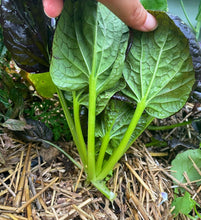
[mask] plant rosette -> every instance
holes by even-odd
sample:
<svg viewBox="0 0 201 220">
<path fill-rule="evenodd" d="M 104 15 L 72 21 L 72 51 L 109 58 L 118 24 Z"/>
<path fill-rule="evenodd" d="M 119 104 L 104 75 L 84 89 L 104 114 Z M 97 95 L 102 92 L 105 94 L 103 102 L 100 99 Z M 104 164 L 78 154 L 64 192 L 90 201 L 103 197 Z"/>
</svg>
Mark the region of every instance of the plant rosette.
<svg viewBox="0 0 201 220">
<path fill-rule="evenodd" d="M 165 12 L 152 11 L 158 22 L 158 27 L 155 31 L 147 33 L 132 30 L 132 46 L 125 60 L 125 55 L 128 43 L 129 33 L 128 28 L 114 15 L 105 7 L 99 3 L 90 0 L 73 2 L 65 0 L 65 6 L 57 26 L 53 42 L 53 56 L 51 61 L 50 72 L 53 81 L 58 88 L 58 92 L 65 114 L 89 181 L 93 183 L 105 196 L 112 200 L 115 196 L 106 188 L 104 179 L 110 173 L 117 162 L 136 139 L 155 118 L 165 118 L 180 110 L 186 102 L 192 89 L 194 81 L 194 74 L 192 60 L 187 39 Z M 88 124 L 87 138 L 83 134 L 80 119 L 80 110 L 83 105 L 88 109 Z M 123 93 L 132 102 L 127 104 L 110 98 L 117 92 Z M 73 104 L 74 117 L 70 115 L 67 104 L 70 100 Z"/>
</svg>

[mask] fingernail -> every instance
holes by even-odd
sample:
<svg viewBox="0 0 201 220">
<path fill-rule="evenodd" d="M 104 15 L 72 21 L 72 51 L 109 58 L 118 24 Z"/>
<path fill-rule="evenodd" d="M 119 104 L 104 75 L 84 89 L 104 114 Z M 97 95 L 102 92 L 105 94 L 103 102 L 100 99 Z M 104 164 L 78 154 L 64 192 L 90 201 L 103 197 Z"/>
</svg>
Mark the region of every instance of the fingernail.
<svg viewBox="0 0 201 220">
<path fill-rule="evenodd" d="M 148 12 L 146 20 L 143 26 L 144 31 L 151 31 L 156 29 L 158 25 L 157 21 L 155 17 L 149 13 Z"/>
</svg>

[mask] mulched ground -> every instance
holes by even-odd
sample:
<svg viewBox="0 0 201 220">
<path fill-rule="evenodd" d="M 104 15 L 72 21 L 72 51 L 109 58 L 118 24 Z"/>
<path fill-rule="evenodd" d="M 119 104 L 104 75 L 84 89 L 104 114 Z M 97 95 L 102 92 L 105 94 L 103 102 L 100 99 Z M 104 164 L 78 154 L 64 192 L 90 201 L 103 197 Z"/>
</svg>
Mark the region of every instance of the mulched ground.
<svg viewBox="0 0 201 220">
<path fill-rule="evenodd" d="M 56 149 L 52 147 L 46 149 L 38 143 L 24 143 L 15 139 L 8 133 L 4 133 L 0 135 L 0 220 L 22 220 L 27 219 L 40 220 L 55 220 L 74 219 L 121 220 L 146 220 L 173 219 L 171 212 L 174 208 L 170 206 L 174 196 L 173 191 L 175 186 L 182 186 L 190 189 L 193 197 L 200 205 L 201 187 L 196 187 L 190 183 L 184 185 L 178 182 L 173 182 L 174 178 L 170 175 L 170 165 L 171 161 L 178 153 L 187 148 L 199 147 L 199 135 L 189 124 L 172 130 L 156 132 L 147 130 L 133 145 L 114 168 L 114 174 L 107 184 L 111 191 L 117 194 L 116 198 L 112 203 L 107 199 L 91 185 L 87 183 L 85 174 Z M 176 115 L 164 120 L 155 120 L 154 124 L 158 126 L 177 123 L 186 120 L 195 113 L 193 110 L 193 105 L 188 104 L 183 110 Z M 72 143 L 67 143 L 63 142 L 57 144 L 67 152 L 78 162 L 80 162 L 76 149 Z M 160 146 L 151 146 L 145 145 L 154 138 L 162 139 L 166 145 Z M 180 215 L 175 219 L 188 219 L 187 217 Z"/>
</svg>

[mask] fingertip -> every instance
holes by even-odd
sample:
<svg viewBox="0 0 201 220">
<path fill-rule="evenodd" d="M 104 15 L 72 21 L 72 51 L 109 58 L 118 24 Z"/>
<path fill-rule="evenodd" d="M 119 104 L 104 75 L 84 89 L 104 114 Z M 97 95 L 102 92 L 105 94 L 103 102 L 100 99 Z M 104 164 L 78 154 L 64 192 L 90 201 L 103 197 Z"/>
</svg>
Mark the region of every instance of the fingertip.
<svg viewBox="0 0 201 220">
<path fill-rule="evenodd" d="M 147 12 L 147 17 L 144 24 L 140 29 L 142 31 L 149 32 L 147 31 L 152 31 L 156 29 L 158 25 L 156 18 L 154 16 Z"/>
<path fill-rule="evenodd" d="M 45 14 L 49 17 L 54 18 L 60 15 L 61 12 L 63 8 L 63 0 L 43 0 L 43 5 Z"/>
</svg>

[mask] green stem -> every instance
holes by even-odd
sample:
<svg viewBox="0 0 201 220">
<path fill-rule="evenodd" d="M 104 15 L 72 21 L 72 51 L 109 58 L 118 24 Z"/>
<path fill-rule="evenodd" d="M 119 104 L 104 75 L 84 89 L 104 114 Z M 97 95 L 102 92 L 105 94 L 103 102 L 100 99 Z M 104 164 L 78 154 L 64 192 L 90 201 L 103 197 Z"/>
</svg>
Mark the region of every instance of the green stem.
<svg viewBox="0 0 201 220">
<path fill-rule="evenodd" d="M 199 218 L 201 218 L 201 214 L 199 213 L 198 212 L 196 206 L 197 205 L 199 206 L 197 207 L 201 207 L 198 205 L 200 204 L 195 204 L 194 207 L 193 207 L 195 212 Z"/>
<path fill-rule="evenodd" d="M 94 31 L 94 41 L 92 66 L 91 73 L 89 77 L 89 95 L 88 114 L 88 138 L 87 142 L 88 146 L 88 178 L 91 182 L 92 181 L 94 180 L 96 176 L 95 163 L 95 132 L 96 112 L 96 95 L 97 97 L 96 90 L 96 84 L 97 80 L 96 76 L 97 58 L 97 25 Z"/>
<path fill-rule="evenodd" d="M 200 34 L 201 22 L 197 22 L 196 29 L 196 39 L 198 42 Z"/>
<path fill-rule="evenodd" d="M 196 33 L 196 30 L 192 24 L 188 16 L 183 3 L 183 0 L 181 0 L 180 3 L 185 16 L 189 24 L 194 32 Z"/>
<path fill-rule="evenodd" d="M 69 158 L 69 160 L 75 164 L 81 171 L 82 167 L 79 163 L 78 163 L 67 153 L 61 148 L 58 146 L 46 140 L 44 140 L 42 141 L 54 147 L 64 154 L 65 156 Z"/>
<path fill-rule="evenodd" d="M 148 126 L 148 129 L 151 130 L 164 130 L 175 129 L 173 128 L 184 126 L 192 123 L 193 121 L 194 120 L 190 120 L 180 123 L 178 123 L 170 125 L 164 126 Z"/>
<path fill-rule="evenodd" d="M 100 150 L 97 161 L 96 166 L 96 174 L 99 174 L 101 171 L 104 158 L 107 147 L 110 140 L 110 131 L 108 131 L 105 135 L 102 140 L 102 144 L 101 145 Z"/>
<path fill-rule="evenodd" d="M 79 139 L 80 147 L 80 151 L 82 152 L 80 152 L 83 156 L 85 159 L 85 165 L 87 162 L 87 150 L 83 135 L 80 121 L 80 105 L 78 101 L 77 102 L 76 92 L 73 92 L 73 105 L 74 117 L 75 127 L 78 139 Z"/>
<path fill-rule="evenodd" d="M 85 168 L 87 164 L 86 163 L 86 159 L 82 153 L 82 149 L 76 132 L 74 123 L 69 110 L 65 99 L 62 92 L 59 88 L 55 88 L 57 89 L 57 93 L 63 110 L 64 112 L 65 117 L 67 121 L 69 128 L 73 137 L 74 142 L 77 148 L 81 159 L 83 164 Z"/>
<path fill-rule="evenodd" d="M 97 177 L 96 179 L 99 180 L 103 180 L 109 173 L 113 168 L 118 161 L 122 156 L 127 148 L 128 148 L 127 146 L 135 128 L 136 128 L 138 122 L 146 106 L 144 101 L 143 100 L 137 104 L 137 107 L 134 114 L 130 124 L 123 138 L 118 147 L 114 152 L 107 162 L 105 164 L 101 172 Z"/>
<path fill-rule="evenodd" d="M 92 70 L 92 74 L 90 75 L 89 82 L 89 100 L 88 119 L 88 177 L 91 182 L 95 177 L 95 137 L 95 128 L 96 110 L 96 80 Z"/>
<path fill-rule="evenodd" d="M 112 201 L 114 200 L 116 196 L 115 193 L 114 193 L 107 188 L 104 182 L 105 181 L 91 181 L 92 184 L 104 195 L 111 201 Z"/>
<path fill-rule="evenodd" d="M 109 129 L 106 133 L 102 140 L 102 142 L 98 156 L 98 158 L 96 164 L 96 175 L 98 175 L 101 171 L 102 167 L 105 154 L 107 147 L 109 143 L 111 134 L 110 134 L 114 124 L 116 120 L 114 120 L 111 125 Z"/>
<path fill-rule="evenodd" d="M 125 149 L 124 153 L 126 153 L 126 152 L 129 148 L 134 142 L 144 131 L 150 124 L 154 119 L 155 117 L 150 116 L 147 118 L 146 125 L 145 124 L 144 129 L 141 129 L 135 137 L 134 139 L 130 139 L 130 141 L 128 143 L 126 148 Z"/>
</svg>

